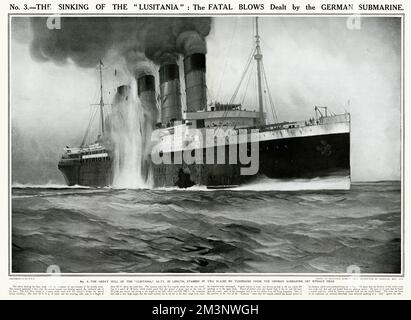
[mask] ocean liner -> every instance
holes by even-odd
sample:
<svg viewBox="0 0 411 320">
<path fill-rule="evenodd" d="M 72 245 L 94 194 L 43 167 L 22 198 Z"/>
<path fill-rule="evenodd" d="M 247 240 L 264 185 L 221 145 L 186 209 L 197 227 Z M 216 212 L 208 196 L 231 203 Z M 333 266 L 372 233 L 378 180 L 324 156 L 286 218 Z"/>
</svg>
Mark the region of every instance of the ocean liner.
<svg viewBox="0 0 411 320">
<path fill-rule="evenodd" d="M 98 187 L 111 186 L 113 179 L 113 174 L 112 167 L 113 163 L 112 154 L 109 141 L 106 136 L 105 129 L 105 123 L 104 108 L 106 105 L 103 100 L 102 61 L 99 64 L 100 88 L 100 100 L 98 104 L 100 131 L 94 142 L 86 145 L 86 141 L 92 124 L 93 116 L 89 123 L 80 147 L 72 147 L 66 146 L 58 164 L 58 168 L 62 173 L 66 182 L 69 186 L 78 185 L 85 186 Z"/>
<path fill-rule="evenodd" d="M 182 105 L 180 87 L 180 67 L 177 62 L 164 64 L 159 67 L 159 78 L 160 100 L 158 108 L 156 96 L 156 80 L 153 74 L 145 74 L 137 76 L 137 93 L 143 107 L 155 111 L 159 110 L 162 118 L 151 135 L 150 152 L 145 158 L 149 162 L 140 164 L 150 171 L 154 187 L 175 186 L 185 188 L 194 185 L 204 185 L 210 188 L 222 188 L 236 186 L 260 176 L 271 178 L 310 178 L 331 175 L 350 176 L 350 114 L 346 112 L 342 114 L 334 114 L 326 107 L 314 106 L 315 115 L 303 121 L 278 121 L 275 113 L 262 59 L 258 26 L 258 18 L 255 18 L 255 43 L 239 85 L 232 99 L 227 103 L 207 103 L 206 66 L 206 55 L 202 52 L 193 52 L 183 57 L 183 64 L 185 87 L 185 109 Z M 102 136 L 93 144 L 76 148 L 67 148 L 59 163 L 59 167 L 69 185 L 107 186 L 113 182 L 112 156 L 104 135 L 103 102 L 101 93 L 100 106 Z M 253 60 L 256 64 L 257 94 L 258 107 L 256 111 L 247 110 L 239 103 L 235 103 L 237 93 Z M 272 123 L 267 122 L 267 111 L 271 111 Z M 269 104 L 265 104 L 265 97 L 268 90 Z M 246 157 L 250 162 L 243 162 Z M 263 82 L 266 88 L 263 93 Z"/>
</svg>

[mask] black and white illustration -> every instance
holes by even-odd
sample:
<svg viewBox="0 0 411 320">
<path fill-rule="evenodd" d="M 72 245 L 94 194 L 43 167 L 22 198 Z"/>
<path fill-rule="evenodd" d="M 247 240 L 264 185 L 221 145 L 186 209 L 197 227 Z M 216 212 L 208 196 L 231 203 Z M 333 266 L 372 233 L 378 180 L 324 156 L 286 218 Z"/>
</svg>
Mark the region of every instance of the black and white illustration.
<svg viewBox="0 0 411 320">
<path fill-rule="evenodd" d="M 356 272 L 367 274 L 398 274 L 402 273 L 401 244 L 401 100 L 402 18 L 394 16 L 167 16 L 40 16 L 32 17 L 10 16 L 10 62 L 11 210 L 11 273 L 16 274 L 56 272 L 81 274 L 98 273 L 211 273 L 336 274 Z"/>
</svg>

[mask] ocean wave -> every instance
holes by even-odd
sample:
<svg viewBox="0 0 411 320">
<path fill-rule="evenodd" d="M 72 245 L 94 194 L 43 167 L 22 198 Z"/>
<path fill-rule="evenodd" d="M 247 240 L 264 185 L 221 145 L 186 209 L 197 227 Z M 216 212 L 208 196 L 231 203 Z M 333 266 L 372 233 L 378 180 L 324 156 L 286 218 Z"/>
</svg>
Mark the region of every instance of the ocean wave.
<svg viewBox="0 0 411 320">
<path fill-rule="evenodd" d="M 33 184 L 29 183 L 27 184 L 17 183 L 13 183 L 12 186 L 13 189 L 90 189 L 91 187 L 79 185 L 67 186 L 69 185 L 59 184 L 50 183 L 42 184 Z"/>
<path fill-rule="evenodd" d="M 349 176 L 340 176 L 318 177 L 310 179 L 273 179 L 263 176 L 243 185 L 224 188 L 224 190 L 239 191 L 288 191 L 321 190 L 349 190 L 351 186 L 351 181 Z M 162 187 L 156 188 L 153 190 L 170 191 L 208 191 L 214 192 L 221 189 L 217 189 L 207 188 L 207 186 L 199 185 L 195 185 L 191 187 L 183 189 L 176 187 Z"/>
<path fill-rule="evenodd" d="M 230 190 L 249 191 L 293 191 L 316 190 L 349 190 L 351 185 L 350 177 L 348 176 L 343 177 L 339 176 L 330 176 L 330 177 L 307 179 L 272 179 L 265 177 L 260 177 L 259 179 L 244 185 L 233 188 Z"/>
<path fill-rule="evenodd" d="M 287 190 L 288 184 L 295 183 L 301 187 L 327 187 L 332 189 L 344 182 L 343 178 L 331 177 L 319 179 L 290 181 L 262 179 L 241 187 L 224 190 L 211 190 L 197 187 L 181 190 L 176 188 L 159 190 L 101 189 L 75 190 L 19 189 L 13 190 L 12 207 L 12 272 L 46 272 L 48 265 L 59 265 L 63 273 L 76 272 L 136 272 L 140 273 L 187 272 L 235 272 L 304 273 L 345 272 L 349 265 L 358 265 L 364 273 L 387 272 L 401 272 L 401 185 L 353 185 L 350 190 L 334 191 L 329 190 L 278 192 L 273 190 Z M 261 192 L 247 190 L 269 190 Z M 33 198 L 19 198 L 28 195 Z"/>
<path fill-rule="evenodd" d="M 212 189 L 208 189 L 207 186 L 201 185 L 195 185 L 187 188 L 185 188 L 183 189 L 176 186 L 164 187 L 157 187 L 152 190 L 165 191 L 205 191 L 216 191 Z"/>
</svg>

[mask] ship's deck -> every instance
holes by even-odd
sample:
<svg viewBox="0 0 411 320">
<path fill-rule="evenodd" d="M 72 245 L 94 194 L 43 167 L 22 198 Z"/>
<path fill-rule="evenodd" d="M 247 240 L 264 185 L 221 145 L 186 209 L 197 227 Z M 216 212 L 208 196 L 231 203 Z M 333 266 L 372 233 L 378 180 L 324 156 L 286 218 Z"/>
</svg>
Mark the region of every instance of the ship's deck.
<svg viewBox="0 0 411 320">
<path fill-rule="evenodd" d="M 303 137 L 308 137 L 344 133 L 350 133 L 350 117 L 349 113 L 343 114 L 311 119 L 303 121 L 277 123 L 261 126 L 246 127 L 238 128 L 223 126 L 208 128 L 193 128 L 185 124 L 163 129 L 159 129 L 154 132 L 154 139 L 157 143 L 154 145 L 153 150 L 159 149 L 162 152 L 172 152 L 233 144 L 241 143 L 240 137 L 246 133 L 246 141 L 263 141 Z"/>
<path fill-rule="evenodd" d="M 350 123 L 350 116 L 349 112 L 344 114 L 334 115 L 333 116 L 321 117 L 317 119 L 314 118 L 302 121 L 289 122 L 285 122 L 270 124 L 262 126 L 256 126 L 243 128 L 239 128 L 236 130 L 245 129 L 250 130 L 254 129 L 258 129 L 260 132 L 271 131 L 287 129 L 291 129 L 307 127 L 317 126 L 329 124 L 346 123 Z"/>
</svg>

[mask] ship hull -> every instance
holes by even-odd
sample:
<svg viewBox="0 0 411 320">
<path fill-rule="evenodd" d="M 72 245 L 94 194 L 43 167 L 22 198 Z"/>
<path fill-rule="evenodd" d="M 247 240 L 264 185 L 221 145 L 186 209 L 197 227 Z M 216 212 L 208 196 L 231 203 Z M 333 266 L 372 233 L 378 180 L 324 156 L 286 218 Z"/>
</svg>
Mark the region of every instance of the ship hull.
<svg viewBox="0 0 411 320">
<path fill-rule="evenodd" d="M 243 175 L 240 170 L 249 167 L 238 160 L 236 164 L 229 164 L 229 147 L 225 146 L 225 158 L 223 164 L 206 164 L 206 158 L 207 150 L 202 149 L 203 159 L 203 164 L 194 163 L 189 165 L 183 162 L 179 164 L 151 164 L 152 168 L 154 187 L 175 187 L 186 188 L 195 185 L 204 185 L 210 187 L 219 187 L 241 185 L 259 176 L 263 176 L 274 179 L 303 178 L 310 178 L 330 176 L 350 176 L 350 132 L 339 133 L 260 140 L 258 147 L 258 169 L 255 174 Z M 99 161 L 70 160 L 59 163 L 59 168 L 69 186 L 78 185 L 94 187 L 103 187 L 112 185 L 113 180 L 112 159 Z M 217 147 L 214 147 L 215 160 L 218 152 Z M 250 151 L 250 143 L 246 147 Z M 174 159 L 175 153 L 170 157 Z"/>
<path fill-rule="evenodd" d="M 260 161 L 260 170 L 259 172 L 270 178 L 310 178 L 334 174 L 350 175 L 350 137 L 348 133 L 336 134 L 286 139 L 261 142 Z"/>
<path fill-rule="evenodd" d="M 65 163 L 60 162 L 58 166 L 64 177 L 67 185 L 71 186 L 75 185 L 95 187 L 101 187 L 110 186 L 112 183 L 112 160 L 106 160 L 104 161 L 89 162 L 83 161 L 73 161 Z"/>
<path fill-rule="evenodd" d="M 344 176 L 350 176 L 350 132 L 298 137 L 289 137 L 282 139 L 270 139 L 259 142 L 259 152 L 258 171 L 251 175 L 241 175 L 241 168 L 247 167 L 239 163 L 237 164 L 228 164 L 229 147 L 227 146 L 225 152 L 226 159 L 225 164 L 161 164 L 153 166 L 154 183 L 155 187 L 167 187 L 171 186 L 186 187 L 196 184 L 205 185 L 209 187 L 239 185 L 262 175 L 272 179 L 297 178 L 308 178 L 321 177 L 333 175 Z M 215 147 L 214 155 L 218 152 Z M 203 155 L 207 151 L 203 149 Z"/>
</svg>

